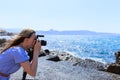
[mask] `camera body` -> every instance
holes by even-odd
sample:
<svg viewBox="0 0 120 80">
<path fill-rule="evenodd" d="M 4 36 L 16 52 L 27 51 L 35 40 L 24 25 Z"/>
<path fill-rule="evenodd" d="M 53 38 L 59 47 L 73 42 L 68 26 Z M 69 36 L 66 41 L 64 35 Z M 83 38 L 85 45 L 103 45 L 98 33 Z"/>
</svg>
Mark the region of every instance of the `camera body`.
<svg viewBox="0 0 120 80">
<path fill-rule="evenodd" d="M 41 46 L 46 46 L 47 45 L 47 41 L 43 40 L 40 40 L 41 44 Z M 37 39 L 40 37 L 44 37 L 44 35 L 37 35 Z"/>
</svg>

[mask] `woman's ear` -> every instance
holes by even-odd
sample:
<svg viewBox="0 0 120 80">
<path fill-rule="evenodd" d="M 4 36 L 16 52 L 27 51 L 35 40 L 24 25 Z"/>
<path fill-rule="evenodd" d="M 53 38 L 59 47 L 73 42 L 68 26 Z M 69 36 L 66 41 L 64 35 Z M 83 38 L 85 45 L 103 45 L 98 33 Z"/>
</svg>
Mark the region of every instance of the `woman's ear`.
<svg viewBox="0 0 120 80">
<path fill-rule="evenodd" d="M 30 38 L 25 38 L 24 41 L 25 42 L 27 43 L 29 39 Z"/>
</svg>

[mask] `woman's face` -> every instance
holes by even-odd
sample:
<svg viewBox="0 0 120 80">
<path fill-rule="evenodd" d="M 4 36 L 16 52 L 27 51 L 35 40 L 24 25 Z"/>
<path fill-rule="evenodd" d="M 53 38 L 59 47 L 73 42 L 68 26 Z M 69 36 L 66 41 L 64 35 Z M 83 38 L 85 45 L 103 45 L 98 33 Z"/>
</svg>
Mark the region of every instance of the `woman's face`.
<svg viewBox="0 0 120 80">
<path fill-rule="evenodd" d="M 29 48 L 33 47 L 36 41 L 36 37 L 35 33 L 33 34 L 32 34 L 30 38 L 29 37 L 27 43 Z"/>
</svg>

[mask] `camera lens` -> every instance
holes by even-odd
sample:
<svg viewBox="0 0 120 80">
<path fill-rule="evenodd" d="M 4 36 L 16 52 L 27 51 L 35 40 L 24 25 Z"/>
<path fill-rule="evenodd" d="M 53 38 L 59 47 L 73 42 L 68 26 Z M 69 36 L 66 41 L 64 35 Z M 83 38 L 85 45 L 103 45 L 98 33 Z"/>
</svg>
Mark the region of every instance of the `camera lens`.
<svg viewBox="0 0 120 80">
<path fill-rule="evenodd" d="M 41 40 L 41 46 L 46 46 L 47 45 L 47 41 L 43 40 Z"/>
</svg>

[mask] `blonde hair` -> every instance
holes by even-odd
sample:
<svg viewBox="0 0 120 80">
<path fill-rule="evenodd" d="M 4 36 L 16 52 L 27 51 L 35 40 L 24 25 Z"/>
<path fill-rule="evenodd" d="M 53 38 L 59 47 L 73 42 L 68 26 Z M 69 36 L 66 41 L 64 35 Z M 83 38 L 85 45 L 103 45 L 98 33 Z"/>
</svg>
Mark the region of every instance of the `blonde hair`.
<svg viewBox="0 0 120 80">
<path fill-rule="evenodd" d="M 9 43 L 8 42 L 8 46 L 7 44 L 6 46 L 1 52 L 1 53 L 8 49 L 9 48 L 13 46 L 16 46 L 23 42 L 25 38 L 30 38 L 33 33 L 34 33 L 36 32 L 32 29 L 23 29 L 15 38 L 11 39 Z"/>
</svg>

